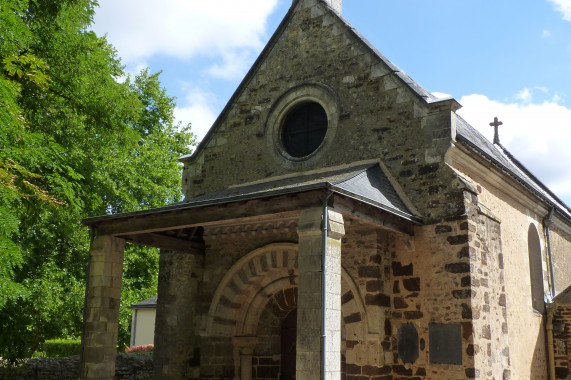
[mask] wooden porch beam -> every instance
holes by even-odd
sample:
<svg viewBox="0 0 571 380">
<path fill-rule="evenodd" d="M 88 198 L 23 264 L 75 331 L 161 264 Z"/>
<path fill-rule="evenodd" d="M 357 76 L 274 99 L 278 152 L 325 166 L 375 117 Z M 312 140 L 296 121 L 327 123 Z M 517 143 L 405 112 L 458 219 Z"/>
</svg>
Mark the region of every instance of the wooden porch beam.
<svg viewBox="0 0 571 380">
<path fill-rule="evenodd" d="M 122 236 L 140 234 L 215 224 L 224 221 L 241 221 L 251 218 L 257 218 L 264 215 L 286 213 L 293 210 L 300 210 L 320 205 L 323 198 L 323 191 L 317 190 L 303 193 L 291 194 L 269 198 L 242 201 L 231 203 L 178 210 L 161 213 L 143 215 L 126 218 L 103 221 L 95 226 L 100 234 L 108 234 L 114 236 Z"/>
</svg>

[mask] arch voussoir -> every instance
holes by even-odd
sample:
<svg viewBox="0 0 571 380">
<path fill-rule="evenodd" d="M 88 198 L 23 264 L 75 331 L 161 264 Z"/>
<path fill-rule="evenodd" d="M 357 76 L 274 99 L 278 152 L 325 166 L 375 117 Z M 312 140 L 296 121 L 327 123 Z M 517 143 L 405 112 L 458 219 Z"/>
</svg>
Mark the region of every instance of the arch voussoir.
<svg viewBox="0 0 571 380">
<path fill-rule="evenodd" d="M 212 300 L 208 315 L 205 334 L 209 336 L 230 336 L 243 335 L 244 331 L 253 332 L 258 319 L 269 298 L 282 286 L 296 286 L 297 266 L 297 245 L 292 243 L 276 243 L 254 250 L 240 259 L 225 275 L 217 289 Z"/>
</svg>

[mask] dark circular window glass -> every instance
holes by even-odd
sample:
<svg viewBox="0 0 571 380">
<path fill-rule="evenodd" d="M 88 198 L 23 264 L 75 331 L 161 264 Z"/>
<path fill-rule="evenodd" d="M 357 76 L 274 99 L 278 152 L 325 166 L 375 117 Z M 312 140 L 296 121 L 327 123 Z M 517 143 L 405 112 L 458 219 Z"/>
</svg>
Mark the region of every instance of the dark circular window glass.
<svg viewBox="0 0 571 380">
<path fill-rule="evenodd" d="M 281 134 L 283 146 L 286 152 L 293 157 L 298 158 L 307 156 L 315 151 L 320 146 L 324 139 L 326 134 L 328 123 L 327 114 L 321 105 L 315 102 L 309 102 L 300 105 L 291 110 L 286 117 L 282 126 Z"/>
</svg>

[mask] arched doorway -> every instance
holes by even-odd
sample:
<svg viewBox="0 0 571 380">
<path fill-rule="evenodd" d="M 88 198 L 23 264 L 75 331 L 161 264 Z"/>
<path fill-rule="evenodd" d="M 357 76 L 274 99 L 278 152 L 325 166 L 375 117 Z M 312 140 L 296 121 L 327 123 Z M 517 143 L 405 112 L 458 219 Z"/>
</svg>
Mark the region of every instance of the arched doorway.
<svg viewBox="0 0 571 380">
<path fill-rule="evenodd" d="M 296 349 L 297 327 L 297 307 L 287 315 L 282 324 L 280 333 L 281 343 L 281 353 L 280 380 L 294 380 L 296 372 Z"/>
<path fill-rule="evenodd" d="M 297 245 L 290 243 L 276 243 L 258 249 L 240 259 L 226 274 L 220 283 L 215 293 L 211 304 L 203 333 L 202 343 L 214 342 L 222 353 L 227 347 L 226 338 L 232 337 L 234 343 L 233 357 L 235 378 L 246 380 L 264 380 L 295 379 L 296 366 L 297 314 L 297 263 Z M 346 270 L 342 269 L 341 277 L 342 285 L 342 343 L 342 355 L 353 350 L 372 350 L 373 335 L 378 335 L 379 322 L 369 326 L 364 304 L 357 285 Z M 202 353 L 203 360 L 219 360 L 220 357 L 212 358 Z"/>
</svg>

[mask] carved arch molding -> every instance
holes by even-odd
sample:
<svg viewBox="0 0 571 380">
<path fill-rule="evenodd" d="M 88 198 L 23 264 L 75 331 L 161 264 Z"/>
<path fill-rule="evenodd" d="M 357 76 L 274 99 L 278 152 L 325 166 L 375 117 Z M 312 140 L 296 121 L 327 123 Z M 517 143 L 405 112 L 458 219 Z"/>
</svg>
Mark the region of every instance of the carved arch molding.
<svg viewBox="0 0 571 380">
<path fill-rule="evenodd" d="M 297 307 L 297 291 L 294 296 L 289 295 L 290 289 L 297 288 L 298 280 L 298 245 L 291 243 L 274 243 L 255 250 L 238 260 L 226 274 L 220 283 L 213 297 L 202 333 L 204 336 L 235 337 L 256 336 L 260 319 L 269 300 L 275 300 L 280 307 L 290 309 Z M 364 323 L 360 338 L 365 340 L 370 330 L 365 306 L 357 286 L 352 278 L 346 270 L 342 267 L 342 286 L 348 300 L 342 309 L 343 319 L 349 316 L 347 310 L 359 310 L 361 319 Z"/>
</svg>

